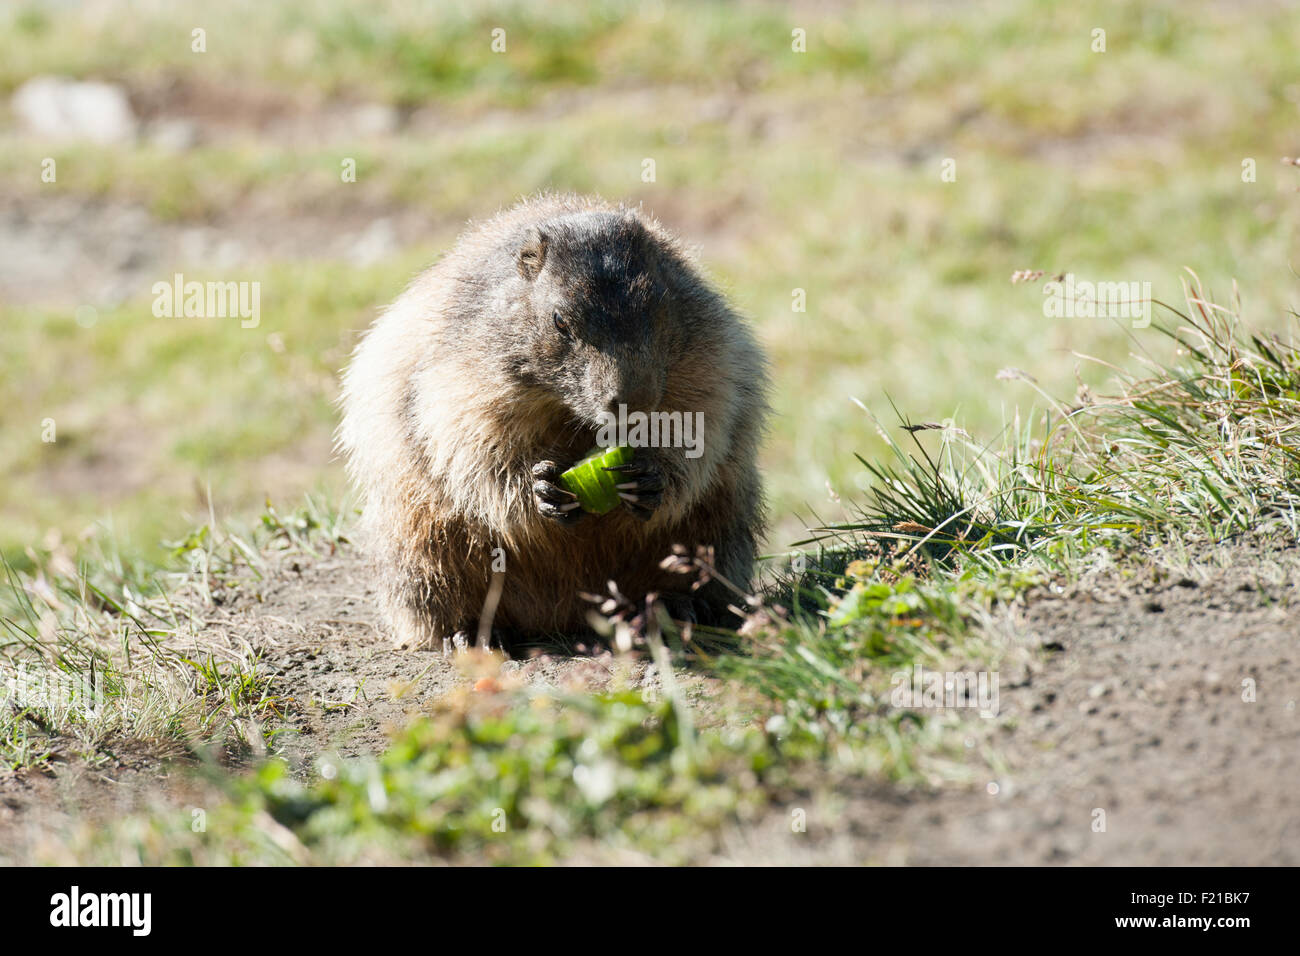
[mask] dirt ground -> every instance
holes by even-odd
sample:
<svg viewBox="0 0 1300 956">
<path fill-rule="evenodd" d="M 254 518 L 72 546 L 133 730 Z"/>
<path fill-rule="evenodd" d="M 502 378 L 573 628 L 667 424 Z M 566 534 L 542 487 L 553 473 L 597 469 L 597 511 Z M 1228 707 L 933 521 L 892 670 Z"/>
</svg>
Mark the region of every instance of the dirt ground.
<svg viewBox="0 0 1300 956">
<path fill-rule="evenodd" d="M 751 864 L 775 857 L 793 863 L 956 865 L 1294 865 L 1300 862 L 1300 659 L 1295 608 L 1296 552 L 1266 553 L 1240 547 L 1217 551 L 1174 572 L 1149 570 L 1128 580 L 1120 572 L 1098 573 L 1059 594 L 1043 593 L 1003 615 L 995 629 L 1002 638 L 1035 652 L 1036 661 L 1022 675 L 1002 674 L 999 714 L 990 741 L 1008 770 L 967 790 L 899 793 L 868 787 L 807 808 L 807 834 L 791 833 L 789 812 L 772 816 L 764 830 L 735 835 L 723 860 Z"/>
<path fill-rule="evenodd" d="M 217 589 L 214 605 L 203 609 L 203 627 L 192 639 L 198 659 L 211 654 L 221 661 L 223 649 L 252 651 L 260 671 L 272 675 L 271 693 L 280 699 L 284 721 L 277 721 L 272 747 L 298 777 L 307 778 L 316 771 L 318 761 L 380 754 L 392 732 L 455 686 L 471 683 L 478 674 L 466 670 L 464 660 L 437 650 L 396 650 L 380 629 L 365 562 L 348 551 L 331 557 L 286 559 L 260 582 L 244 576 L 238 589 Z M 139 741 L 110 745 L 111 754 L 90 762 L 72 753 L 72 746 L 56 741 L 48 770 L 0 771 L 0 865 L 39 859 L 74 828 L 168 805 L 188 805 L 203 798 L 205 770 L 238 771 L 263 756 L 254 752 L 214 752 L 199 760 L 167 742 Z M 599 690 L 617 682 L 639 686 L 654 679 L 643 663 L 617 663 L 608 650 L 575 655 L 517 654 L 499 670 L 532 686 Z M 255 728 L 245 727 L 247 739 L 260 739 Z"/>
<path fill-rule="evenodd" d="M 1294 605 L 1300 558 L 1294 550 L 1265 554 L 1237 548 L 1220 550 L 1172 571 L 1098 572 L 1058 594 L 1045 590 L 995 617 L 991 636 L 1012 646 L 1015 665 L 1001 672 L 999 714 L 992 720 L 970 717 L 970 743 L 988 749 L 1000 770 L 989 780 L 911 791 L 871 782 L 853 783 L 773 811 L 760 825 L 720 833 L 708 859 L 722 864 L 1300 864 L 1300 661 Z M 381 751 L 389 729 L 466 677 L 439 651 L 394 652 L 379 631 L 363 565 L 342 553 L 319 561 L 291 560 L 260 589 L 212 609 L 204 640 L 260 651 L 289 707 L 291 730 L 277 739 L 295 772 L 306 775 L 321 755 L 353 756 Z M 101 820 L 149 806 L 160 798 L 183 803 L 197 785 L 189 760 L 166 761 L 156 746 L 127 746 L 94 766 L 75 758 L 54 760 L 52 772 L 0 776 L 0 862 L 24 861 L 58 841 L 74 820 Z M 599 685 L 613 679 L 618 666 L 609 655 L 509 662 L 532 683 Z M 806 814 L 806 832 L 790 826 L 796 809 Z M 594 845 L 586 861 L 612 862 Z"/>
</svg>

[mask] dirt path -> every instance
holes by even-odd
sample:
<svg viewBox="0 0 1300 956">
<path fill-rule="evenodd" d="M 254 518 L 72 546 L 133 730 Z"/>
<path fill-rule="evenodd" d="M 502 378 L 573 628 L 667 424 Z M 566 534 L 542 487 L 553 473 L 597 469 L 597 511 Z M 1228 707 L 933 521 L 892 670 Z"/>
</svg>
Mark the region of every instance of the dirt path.
<svg viewBox="0 0 1300 956">
<path fill-rule="evenodd" d="M 1098 574 L 1061 594 L 1040 594 L 999 621 L 999 637 L 1028 650 L 1032 664 L 1001 675 L 999 716 L 990 722 L 971 717 L 971 738 L 1006 766 L 992 779 L 926 793 L 862 782 L 801 801 L 808 832 L 791 832 L 791 806 L 775 811 L 759 826 L 723 833 L 711 858 L 721 863 L 1050 864 L 1300 864 L 1300 659 L 1295 601 L 1300 559 L 1294 550 L 1266 556 L 1230 549 L 1178 572 L 1127 578 L 1116 572 Z M 394 653 L 377 629 L 372 595 L 356 558 L 340 555 L 318 561 L 290 560 L 258 587 L 212 609 L 203 638 L 216 647 L 250 647 L 260 655 L 286 702 L 291 730 L 278 738 L 295 773 L 306 775 L 321 755 L 353 756 L 381 751 L 390 728 L 466 679 L 452 659 L 431 651 Z M 21 859 L 66 831 L 78 817 L 92 821 L 143 808 L 160 797 L 182 803 L 191 792 L 190 775 L 159 760 L 159 752 L 144 744 L 125 747 L 93 766 L 76 759 L 55 761 L 53 773 L 0 776 L 0 858 Z M 617 668 L 609 656 L 509 663 L 531 682 L 599 687 L 613 679 Z M 1254 701 L 1242 700 L 1247 679 L 1254 682 Z"/>
<path fill-rule="evenodd" d="M 757 832 L 732 834 L 721 861 L 975 865 L 1222 865 L 1300 865 L 1300 621 L 1296 614 L 1297 552 L 1263 555 L 1241 548 L 1225 550 L 1180 572 L 1126 579 L 1118 573 L 1097 575 L 1059 595 L 1042 596 L 1003 620 L 1006 637 L 1043 654 L 1021 683 L 1003 674 L 999 718 L 990 740 L 1009 768 L 970 789 L 905 795 L 868 787 L 807 807 L 808 833 L 792 834 L 789 813 L 776 814 Z M 1243 700 L 1246 680 L 1254 681 L 1254 702 Z"/>
<path fill-rule="evenodd" d="M 290 727 L 281 740 L 283 755 L 298 773 L 308 773 L 313 758 L 325 753 L 346 757 L 378 754 L 385 748 L 389 733 L 456 686 L 470 683 L 475 675 L 465 673 L 454 656 L 437 649 L 397 651 L 381 629 L 365 565 L 351 554 L 341 554 L 321 561 L 289 560 L 281 576 L 227 604 L 211 620 L 209 637 L 223 644 L 250 646 L 274 676 L 275 691 L 285 698 Z M 619 668 L 609 653 L 596 656 L 523 658 L 506 662 L 502 672 L 517 674 L 534 686 L 572 684 L 591 689 L 603 687 L 616 677 Z M 645 668 L 637 666 L 633 676 L 640 678 Z"/>
</svg>

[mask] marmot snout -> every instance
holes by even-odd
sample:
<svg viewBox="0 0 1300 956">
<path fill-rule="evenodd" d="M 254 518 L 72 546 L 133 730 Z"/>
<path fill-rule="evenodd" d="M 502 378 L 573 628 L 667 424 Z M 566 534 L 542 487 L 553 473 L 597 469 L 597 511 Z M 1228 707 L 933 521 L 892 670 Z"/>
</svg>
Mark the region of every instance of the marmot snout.
<svg viewBox="0 0 1300 956">
<path fill-rule="evenodd" d="M 368 329 L 344 375 L 339 443 L 364 501 L 363 536 L 378 567 L 383 608 L 399 644 L 441 646 L 442 639 L 474 632 L 494 570 L 504 570 L 504 587 L 492 626 L 513 637 L 586 631 L 589 607 L 580 592 L 602 592 L 610 579 L 634 602 L 651 591 L 663 594 L 674 617 L 719 623 L 733 599 L 716 582 L 691 594 L 688 581 L 658 568 L 675 544 L 714 547 L 717 571 L 742 587 L 749 583 L 764 519 L 756 455 L 766 409 L 766 362 L 750 330 L 700 274 L 675 239 L 642 212 L 574 196 L 548 196 L 524 202 L 467 232 L 448 255 L 425 273 Z M 635 457 L 619 474 L 620 506 L 603 515 L 585 514 L 558 476 L 598 444 L 614 421 L 634 422 L 638 412 L 664 427 L 630 432 Z"/>
</svg>

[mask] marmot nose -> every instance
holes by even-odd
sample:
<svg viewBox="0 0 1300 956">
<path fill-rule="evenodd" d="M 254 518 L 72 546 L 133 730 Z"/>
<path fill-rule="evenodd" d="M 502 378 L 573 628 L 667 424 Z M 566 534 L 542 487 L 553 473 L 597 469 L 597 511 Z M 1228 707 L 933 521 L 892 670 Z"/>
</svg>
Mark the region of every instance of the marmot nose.
<svg viewBox="0 0 1300 956">
<path fill-rule="evenodd" d="M 656 409 L 661 399 L 661 393 L 652 382 L 645 382 L 626 385 L 615 391 L 606 406 L 610 412 L 617 414 L 621 405 L 625 406 L 627 413 L 638 412 L 650 412 Z"/>
<path fill-rule="evenodd" d="M 606 408 L 612 413 L 617 415 L 621 407 L 625 407 L 628 414 L 637 411 L 650 411 L 646 406 L 648 401 L 643 395 L 628 393 L 621 393 L 610 400 Z"/>
</svg>

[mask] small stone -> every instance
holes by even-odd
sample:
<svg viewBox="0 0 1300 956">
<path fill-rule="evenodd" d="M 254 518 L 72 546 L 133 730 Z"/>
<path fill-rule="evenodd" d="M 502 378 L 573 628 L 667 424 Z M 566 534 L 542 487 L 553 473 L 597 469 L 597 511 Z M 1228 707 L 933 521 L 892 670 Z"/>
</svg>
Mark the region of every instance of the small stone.
<svg viewBox="0 0 1300 956">
<path fill-rule="evenodd" d="M 137 122 L 126 94 L 120 86 L 99 82 L 81 82 L 58 76 L 40 76 L 29 80 L 16 90 L 11 99 L 12 110 L 21 124 L 31 133 L 59 140 L 83 140 L 104 144 L 131 142 L 137 134 Z"/>
<path fill-rule="evenodd" d="M 397 130 L 400 124 L 400 114 L 396 108 L 378 103 L 361 105 L 352 111 L 350 125 L 352 134 L 359 137 L 368 137 L 389 135 Z"/>
<path fill-rule="evenodd" d="M 198 144 L 200 137 L 200 130 L 195 122 L 183 119 L 165 119 L 154 122 L 148 127 L 147 138 L 151 145 L 173 152 L 181 152 L 192 148 Z"/>
</svg>

